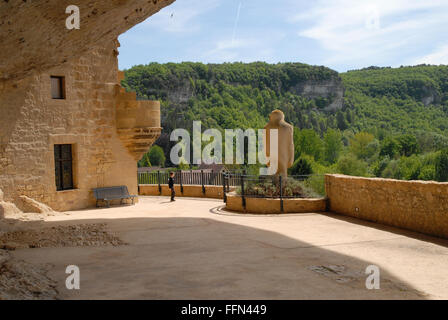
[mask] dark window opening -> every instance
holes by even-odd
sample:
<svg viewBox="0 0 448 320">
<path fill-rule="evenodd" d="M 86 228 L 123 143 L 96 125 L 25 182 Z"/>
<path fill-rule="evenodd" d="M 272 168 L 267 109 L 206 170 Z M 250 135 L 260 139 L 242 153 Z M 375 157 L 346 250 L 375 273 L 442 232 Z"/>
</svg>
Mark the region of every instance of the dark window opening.
<svg viewBox="0 0 448 320">
<path fill-rule="evenodd" d="M 73 172 L 72 149 L 72 145 L 68 144 L 60 144 L 58 145 L 54 145 L 55 171 L 55 175 L 57 191 L 68 190 L 73 189 Z"/>
<path fill-rule="evenodd" d="M 65 99 L 65 81 L 64 77 L 58 76 L 51 76 L 51 91 L 52 99 Z"/>
</svg>

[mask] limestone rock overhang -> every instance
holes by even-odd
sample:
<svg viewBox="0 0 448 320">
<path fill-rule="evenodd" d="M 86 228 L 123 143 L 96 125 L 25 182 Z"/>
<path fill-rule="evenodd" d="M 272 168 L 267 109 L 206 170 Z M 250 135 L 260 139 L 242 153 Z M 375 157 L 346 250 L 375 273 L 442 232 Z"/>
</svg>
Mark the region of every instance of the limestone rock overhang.
<svg viewBox="0 0 448 320">
<path fill-rule="evenodd" d="M 35 72 L 42 72 L 50 68 L 62 65 L 73 58 L 80 56 L 96 47 L 103 47 L 135 25 L 143 21 L 164 7 L 174 2 L 174 0 L 45 0 L 26 0 L 2 0 L 0 5 L 0 80 L 21 79 Z M 80 10 L 80 29 L 67 30 L 65 22 L 68 16 L 65 9 L 70 5 L 77 5 Z"/>
</svg>

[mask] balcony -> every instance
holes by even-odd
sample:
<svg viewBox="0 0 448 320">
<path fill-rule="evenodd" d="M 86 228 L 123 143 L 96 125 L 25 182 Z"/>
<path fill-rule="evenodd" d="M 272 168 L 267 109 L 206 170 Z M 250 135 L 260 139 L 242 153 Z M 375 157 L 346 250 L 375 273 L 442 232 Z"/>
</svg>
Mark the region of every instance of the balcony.
<svg viewBox="0 0 448 320">
<path fill-rule="evenodd" d="M 140 101 L 136 100 L 136 92 L 126 92 L 125 89 L 118 83 L 116 95 L 116 123 L 118 135 L 123 144 L 136 161 L 140 160 L 160 135 L 162 130 L 160 122 L 160 101 Z M 123 72 L 119 71 L 119 75 L 118 79 L 120 83 L 124 76 Z"/>
</svg>

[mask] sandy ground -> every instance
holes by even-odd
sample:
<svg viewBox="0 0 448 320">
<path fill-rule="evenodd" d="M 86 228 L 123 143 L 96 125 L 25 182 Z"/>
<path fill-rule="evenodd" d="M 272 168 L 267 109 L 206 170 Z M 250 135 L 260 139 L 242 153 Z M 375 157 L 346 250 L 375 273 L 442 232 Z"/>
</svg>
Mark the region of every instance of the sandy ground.
<svg viewBox="0 0 448 320">
<path fill-rule="evenodd" d="M 293 214 L 278 216 L 254 216 L 229 213 L 222 210 L 223 203 L 217 200 L 180 198 L 174 203 L 163 197 L 141 197 L 137 205 L 78 211 L 46 217 L 43 224 L 48 227 L 82 224 L 104 223 L 111 232 L 127 244 L 116 246 L 59 247 L 17 249 L 9 254 L 34 265 L 44 264 L 51 266 L 47 276 L 55 280 L 59 299 L 435 299 L 448 298 L 448 241 L 332 214 Z M 68 290 L 65 286 L 67 265 L 78 265 L 81 276 L 81 290 Z M 380 268 L 380 290 L 367 290 L 365 270 L 371 264 Z"/>
</svg>

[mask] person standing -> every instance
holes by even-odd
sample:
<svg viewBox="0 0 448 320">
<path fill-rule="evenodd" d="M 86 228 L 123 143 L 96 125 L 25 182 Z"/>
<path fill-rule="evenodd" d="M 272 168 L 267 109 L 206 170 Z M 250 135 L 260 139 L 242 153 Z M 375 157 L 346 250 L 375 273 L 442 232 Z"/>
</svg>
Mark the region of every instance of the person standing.
<svg viewBox="0 0 448 320">
<path fill-rule="evenodd" d="M 174 182 L 174 172 L 170 172 L 169 177 L 168 185 L 171 191 L 171 201 L 175 201 L 175 197 Z"/>
</svg>

